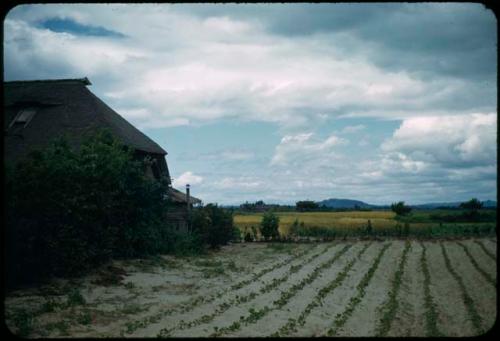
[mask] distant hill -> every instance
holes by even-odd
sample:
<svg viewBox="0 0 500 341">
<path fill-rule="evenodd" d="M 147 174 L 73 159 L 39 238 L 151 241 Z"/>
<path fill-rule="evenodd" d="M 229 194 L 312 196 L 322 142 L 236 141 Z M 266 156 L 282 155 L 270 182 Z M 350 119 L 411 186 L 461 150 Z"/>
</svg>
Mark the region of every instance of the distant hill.
<svg viewBox="0 0 500 341">
<path fill-rule="evenodd" d="M 373 208 L 374 206 L 358 200 L 332 198 L 317 202 L 317 203 L 321 208 L 321 206 L 325 206 L 331 208 L 341 208 L 352 209 L 356 207 L 357 206 L 360 208 Z"/>
<path fill-rule="evenodd" d="M 357 206 L 360 208 L 371 208 L 373 209 L 390 207 L 390 205 L 374 205 L 366 203 L 362 201 L 357 200 L 345 199 L 332 198 L 317 202 L 319 206 L 325 206 L 330 208 L 341 209 L 352 209 Z M 410 205 L 411 207 L 421 209 L 432 209 L 442 207 L 457 208 L 462 202 L 442 202 L 440 203 L 428 203 L 416 205 Z M 483 207 L 488 208 L 493 208 L 497 207 L 497 201 L 487 200 L 483 202 Z"/>
</svg>

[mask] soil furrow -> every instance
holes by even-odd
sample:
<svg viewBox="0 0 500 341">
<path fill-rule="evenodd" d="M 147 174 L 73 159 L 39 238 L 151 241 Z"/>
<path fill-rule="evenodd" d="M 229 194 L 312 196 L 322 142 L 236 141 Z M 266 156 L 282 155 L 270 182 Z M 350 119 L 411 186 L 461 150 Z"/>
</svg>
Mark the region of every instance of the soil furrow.
<svg viewBox="0 0 500 341">
<path fill-rule="evenodd" d="M 358 305 L 362 300 L 366 292 L 366 288 L 369 284 L 379 265 L 383 256 L 386 251 L 391 245 L 391 243 L 386 243 L 382 248 L 373 262 L 369 270 L 365 274 L 361 280 L 356 287 L 357 291 L 355 296 L 351 297 L 348 304 L 346 308 L 343 312 L 336 315 L 331 328 L 326 331 L 327 336 L 332 336 L 336 335 L 340 331 L 356 309 Z"/>
<path fill-rule="evenodd" d="M 493 279 L 497 280 L 497 264 L 495 260 L 491 258 L 483 251 L 479 245 L 472 240 L 465 240 L 461 241 L 469 250 L 472 256 L 476 259 L 478 263 Z"/>
<path fill-rule="evenodd" d="M 364 289 L 364 294 L 352 313 L 347 319 L 344 324 L 337 328 L 335 336 L 375 336 L 383 313 L 381 309 L 389 298 L 389 289 L 393 278 L 398 267 L 399 260 L 402 256 L 404 251 L 405 245 L 404 241 L 394 241 L 383 255 L 370 280 L 368 280 Z"/>
<path fill-rule="evenodd" d="M 393 321 L 398 310 L 399 304 L 398 296 L 400 288 L 401 288 L 402 278 L 404 274 L 409 252 L 411 248 L 411 244 L 410 241 L 406 241 L 404 250 L 400 260 L 398 266 L 391 283 L 391 287 L 389 292 L 388 299 L 380 309 L 380 310 L 383 315 L 379 322 L 376 335 L 379 336 L 386 336 L 391 327 L 392 321 Z"/>
<path fill-rule="evenodd" d="M 484 278 L 469 260 L 464 250 L 460 247 L 458 243 L 442 243 L 450 261 L 450 265 L 455 273 L 457 278 L 463 283 L 464 301 L 470 301 L 469 306 L 470 311 L 469 314 L 472 319 L 476 319 L 476 331 L 480 334 L 491 328 L 495 322 L 496 316 L 496 287 L 492 286 L 490 282 Z"/>
<path fill-rule="evenodd" d="M 462 243 L 458 242 L 457 241 L 457 245 L 459 245 L 463 250 L 467 256 L 474 268 L 482 275 L 484 279 L 496 288 L 497 284 L 495 278 L 489 274 L 486 270 L 482 268 L 474 257 L 471 253 L 467 246 Z"/>
<path fill-rule="evenodd" d="M 407 266 L 403 274 L 401 288 L 397 298 L 399 302 L 399 306 L 397 310 L 392 324 L 387 334 L 389 336 L 418 336 L 416 337 L 426 336 L 425 315 L 425 295 L 424 290 L 425 281 L 423 272 L 420 268 L 421 257 L 423 249 L 418 242 L 412 242 L 410 250 L 408 254 Z"/>
<path fill-rule="evenodd" d="M 332 262 L 350 248 L 352 244 L 347 245 L 345 244 L 333 248 L 313 262 L 311 262 L 305 266 L 299 271 L 291 275 L 287 282 L 283 283 L 253 300 L 240 305 L 232 307 L 221 316 L 217 316 L 210 324 L 204 325 L 188 330 L 172 334 L 175 336 L 196 336 L 201 335 L 213 337 L 223 335 L 227 333 L 239 330 L 243 325 L 251 323 L 260 319 L 266 315 L 274 308 L 279 308 L 280 305 L 279 300 L 288 299 L 287 295 L 293 296 L 300 290 L 299 286 L 308 282 L 311 278 L 319 275 L 320 270 L 332 263 Z"/>
<path fill-rule="evenodd" d="M 323 300 L 321 305 L 309 313 L 305 319 L 305 323 L 295 331 L 291 332 L 290 336 L 297 337 L 295 336 L 304 337 L 317 336 L 324 335 L 326 330 L 330 327 L 333 319 L 337 314 L 343 312 L 351 297 L 355 295 L 356 291 L 356 283 L 360 282 L 363 276 L 372 265 L 374 259 L 380 251 L 382 247 L 382 243 L 374 242 L 370 246 L 356 262 L 347 276 L 346 280 L 331 294 L 326 296 Z"/>
<path fill-rule="evenodd" d="M 163 336 L 207 336 L 214 331 L 214 327 L 220 327 L 219 321 L 223 319 L 224 323 L 222 327 L 226 327 L 234 322 L 234 318 L 246 315 L 249 310 L 246 306 L 255 309 L 260 309 L 259 304 L 263 297 L 273 296 L 273 293 L 281 287 L 286 286 L 295 278 L 301 276 L 311 268 L 325 259 L 329 254 L 330 249 L 337 249 L 342 246 L 339 244 L 332 244 L 325 246 L 322 252 L 316 254 L 310 257 L 306 261 L 298 259 L 299 263 L 294 266 L 292 265 L 284 275 L 275 277 L 265 285 L 256 290 L 247 290 L 241 292 L 242 296 L 236 296 L 231 299 L 222 302 L 205 308 L 197 318 L 193 319 L 191 314 L 181 319 L 177 316 L 176 322 L 160 329 L 157 333 Z M 269 304 L 269 298 L 263 302 Z M 188 323 L 180 321 L 190 321 Z"/>
<path fill-rule="evenodd" d="M 261 289 L 267 285 L 269 281 L 274 279 L 274 276 L 284 275 L 297 263 L 303 262 L 302 258 L 311 254 L 308 259 L 314 259 L 325 252 L 328 246 L 321 245 L 314 247 L 312 246 L 299 254 L 258 272 L 257 273 L 258 277 L 252 275 L 254 281 L 242 280 L 247 283 L 245 285 L 236 289 L 223 289 L 209 296 L 200 296 L 193 302 L 182 307 L 165 310 L 153 316 L 141 321 L 142 325 L 138 328 L 133 329 L 126 334 L 136 337 L 155 335 L 165 328 L 165 323 L 172 328 L 172 325 L 205 318 L 214 313 L 215 308 L 220 306 L 229 301 L 235 300 L 241 296 L 244 297 L 250 292 L 257 294 Z"/>
<path fill-rule="evenodd" d="M 437 328 L 439 332 L 446 336 L 470 336 L 475 334 L 473 327 L 469 318 L 467 309 L 462 299 L 461 288 L 452 275 L 447 269 L 445 262 L 439 243 L 435 242 L 425 242 L 424 245 L 427 249 L 426 259 L 430 274 L 430 293 L 436 305 L 437 313 Z"/>
<path fill-rule="evenodd" d="M 481 248 L 486 255 L 496 262 L 496 248 L 493 248 L 492 246 L 482 242 L 481 240 L 475 240 L 474 242 Z"/>
<path fill-rule="evenodd" d="M 336 277 L 320 289 L 318 289 L 316 294 L 305 308 L 303 309 L 298 317 L 288 317 L 287 323 L 282 326 L 279 330 L 269 335 L 272 337 L 281 337 L 286 336 L 292 332 L 296 332 L 306 324 L 306 320 L 312 311 L 322 305 L 324 300 L 327 295 L 332 295 L 336 288 L 340 286 L 349 275 L 349 273 L 353 267 L 366 251 L 371 244 L 372 243 L 366 243 L 349 261 L 335 276 Z M 292 311 L 292 309 L 287 309 L 288 311 Z M 341 265 L 339 261 L 338 266 Z M 295 312 L 294 308 L 293 312 Z"/>
</svg>

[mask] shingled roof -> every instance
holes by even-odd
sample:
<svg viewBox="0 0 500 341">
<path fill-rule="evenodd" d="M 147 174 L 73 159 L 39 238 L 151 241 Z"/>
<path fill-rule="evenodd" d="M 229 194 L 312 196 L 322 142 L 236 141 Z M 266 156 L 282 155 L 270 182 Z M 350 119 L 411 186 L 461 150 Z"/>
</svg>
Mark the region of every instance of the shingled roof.
<svg viewBox="0 0 500 341">
<path fill-rule="evenodd" d="M 86 134 L 101 128 L 107 128 L 119 139 L 125 144 L 139 151 L 156 154 L 164 156 L 168 153 L 156 143 L 136 128 L 91 92 L 87 87 L 92 83 L 86 78 L 81 79 L 65 79 L 4 82 L 4 133 L 6 145 L 6 154 L 10 154 L 11 159 L 17 159 L 25 155 L 33 148 L 44 148 L 55 136 L 66 134 L 70 144 L 79 146 Z M 22 108 L 35 108 L 36 112 L 27 126 L 18 134 L 9 134 L 8 127 Z"/>
</svg>

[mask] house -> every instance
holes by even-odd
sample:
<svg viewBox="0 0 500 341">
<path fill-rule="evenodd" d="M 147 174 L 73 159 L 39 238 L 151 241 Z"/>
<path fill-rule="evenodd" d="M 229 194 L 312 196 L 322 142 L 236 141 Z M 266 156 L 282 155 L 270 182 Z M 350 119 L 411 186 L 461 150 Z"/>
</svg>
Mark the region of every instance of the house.
<svg viewBox="0 0 500 341">
<path fill-rule="evenodd" d="M 195 204 L 201 204 L 201 200 L 184 193 L 172 187 L 169 170 L 165 157 L 167 153 L 164 149 L 136 128 L 91 92 L 88 87 L 92 83 L 86 78 L 81 79 L 69 79 L 18 81 L 4 82 L 4 159 L 6 163 L 14 164 L 21 159 L 27 156 L 32 150 L 45 148 L 54 138 L 65 135 L 71 147 L 77 148 L 81 145 L 86 135 L 102 128 L 108 129 L 112 133 L 123 143 L 133 149 L 136 158 L 141 159 L 148 157 L 153 161 L 147 173 L 150 177 L 158 179 L 162 176 L 166 176 L 168 183 L 168 194 L 174 206 L 169 212 L 168 221 L 178 229 L 185 229 L 187 225 L 187 218 L 190 208 Z"/>
</svg>

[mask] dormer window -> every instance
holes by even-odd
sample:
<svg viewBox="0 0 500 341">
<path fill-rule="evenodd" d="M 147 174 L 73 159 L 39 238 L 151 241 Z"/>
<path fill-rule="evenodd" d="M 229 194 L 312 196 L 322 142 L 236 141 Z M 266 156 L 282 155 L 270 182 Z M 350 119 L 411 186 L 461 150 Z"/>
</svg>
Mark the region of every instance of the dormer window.
<svg viewBox="0 0 500 341">
<path fill-rule="evenodd" d="M 32 107 L 28 107 L 26 108 L 20 109 L 15 117 L 9 126 L 9 130 L 14 133 L 18 132 L 27 126 L 34 116 L 37 110 L 36 108 Z"/>
</svg>

